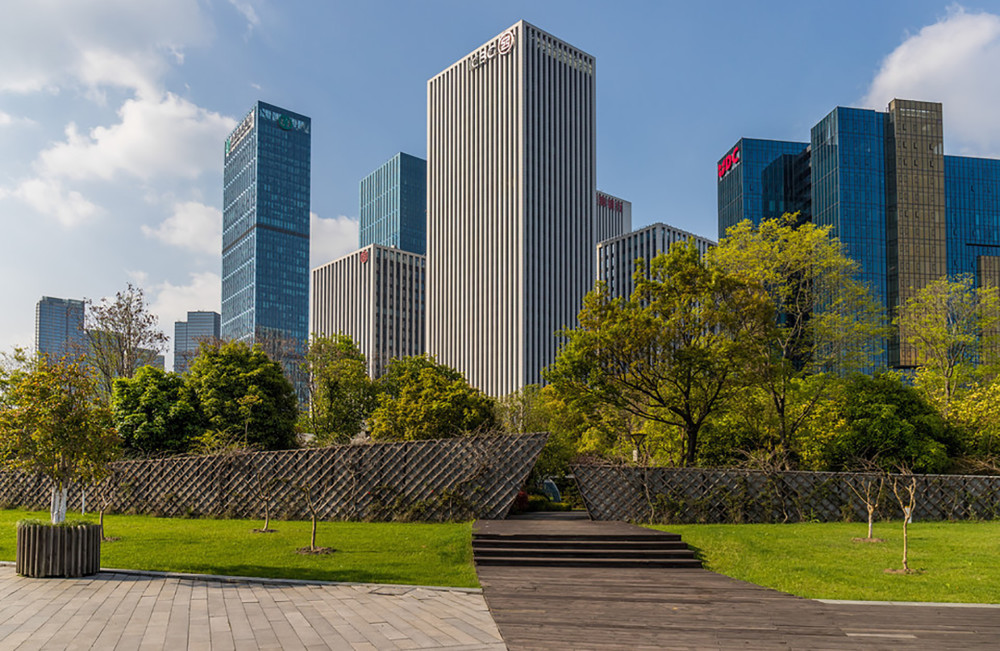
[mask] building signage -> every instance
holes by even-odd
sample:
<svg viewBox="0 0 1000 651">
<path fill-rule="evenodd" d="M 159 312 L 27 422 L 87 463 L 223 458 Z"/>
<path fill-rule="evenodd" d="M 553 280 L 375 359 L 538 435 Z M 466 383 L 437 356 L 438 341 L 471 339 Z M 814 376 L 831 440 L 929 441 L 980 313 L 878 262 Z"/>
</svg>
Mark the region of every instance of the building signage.
<svg viewBox="0 0 1000 651">
<path fill-rule="evenodd" d="M 472 54 L 467 60 L 469 69 L 476 69 L 483 65 L 488 61 L 497 57 L 509 54 L 514 48 L 516 36 L 514 29 L 510 29 Z"/>
<path fill-rule="evenodd" d="M 367 250 L 363 250 L 360 254 L 359 258 L 361 263 L 367 263 L 369 259 L 369 251 Z"/>
<path fill-rule="evenodd" d="M 297 119 L 285 114 L 279 113 L 262 107 L 260 110 L 262 120 L 275 122 L 279 128 L 285 131 L 301 131 L 309 134 L 308 124 L 303 120 Z"/>
<path fill-rule="evenodd" d="M 235 129 L 226 142 L 226 155 L 228 155 L 254 127 L 254 123 L 255 111 L 251 111 L 239 126 Z"/>
<path fill-rule="evenodd" d="M 718 177 L 720 181 L 735 167 L 740 164 L 741 156 L 740 148 L 737 144 L 718 164 Z"/>
<path fill-rule="evenodd" d="M 612 212 L 623 213 L 623 201 L 612 197 L 601 194 L 597 195 L 598 206 L 610 209 Z"/>
</svg>

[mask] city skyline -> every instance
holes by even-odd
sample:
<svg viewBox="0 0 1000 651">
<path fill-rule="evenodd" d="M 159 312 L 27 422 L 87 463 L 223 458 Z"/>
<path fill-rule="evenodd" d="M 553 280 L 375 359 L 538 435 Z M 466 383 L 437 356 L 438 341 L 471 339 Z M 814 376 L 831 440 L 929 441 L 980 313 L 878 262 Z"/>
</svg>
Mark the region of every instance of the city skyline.
<svg viewBox="0 0 1000 651">
<path fill-rule="evenodd" d="M 661 221 L 716 240 L 715 167 L 719 153 L 743 136 L 796 141 L 836 105 L 882 109 L 896 95 L 945 104 L 945 154 L 1000 156 L 1000 118 L 991 114 L 1000 85 L 988 72 L 999 63 L 1000 16 L 980 12 L 984 4 L 894 3 L 835 13 L 791 3 L 758 8 L 730 2 L 703 8 L 634 3 L 622 7 L 583 2 L 519 3 L 473 8 L 457 3 L 405 3 L 338 4 L 309 12 L 258 2 L 149 2 L 141 13 L 125 2 L 81 2 L 56 10 L 44 3 L 12 10 L 0 32 L 0 143 L 8 154 L 0 165 L 0 210 L 5 228 L 0 269 L 8 279 L 0 325 L 0 350 L 33 344 L 33 306 L 43 295 L 100 299 L 132 281 L 143 285 L 165 332 L 189 310 L 218 310 L 223 141 L 258 98 L 304 113 L 314 119 L 311 268 L 354 250 L 357 245 L 357 182 L 398 150 L 426 157 L 426 82 L 440 70 L 505 27 L 522 18 L 597 57 L 597 187 L 633 203 L 633 228 Z M 46 265 L 39 264 L 30 244 L 46 247 Z"/>
</svg>

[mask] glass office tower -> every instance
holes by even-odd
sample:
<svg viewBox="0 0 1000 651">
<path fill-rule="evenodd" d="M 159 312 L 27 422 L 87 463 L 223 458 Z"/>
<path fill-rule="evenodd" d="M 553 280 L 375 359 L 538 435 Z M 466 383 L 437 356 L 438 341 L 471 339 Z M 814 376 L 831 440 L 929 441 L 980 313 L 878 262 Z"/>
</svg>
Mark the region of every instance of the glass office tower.
<svg viewBox="0 0 1000 651">
<path fill-rule="evenodd" d="M 258 102 L 226 140 L 224 170 L 221 335 L 223 339 L 236 339 L 248 342 L 274 340 L 306 342 L 308 335 L 310 203 L 310 118 L 263 102 Z"/>
<path fill-rule="evenodd" d="M 359 248 L 364 248 L 372 244 L 398 249 L 422 255 L 426 253 L 426 160 L 402 152 L 397 154 L 360 182 L 359 195 L 360 217 Z"/>
<path fill-rule="evenodd" d="M 947 223 L 947 262 L 949 275 L 972 274 L 980 286 L 991 285 L 1000 287 L 1000 278 L 997 273 L 1000 263 L 1000 160 L 966 157 L 944 156 L 945 211 Z"/>
<path fill-rule="evenodd" d="M 37 353 L 55 358 L 66 356 L 80 356 L 86 349 L 86 343 L 84 327 L 85 304 L 83 300 L 57 298 L 45 296 L 36 304 L 35 327 L 35 348 Z"/>
<path fill-rule="evenodd" d="M 187 320 L 175 322 L 174 335 L 174 372 L 183 373 L 187 371 L 191 363 L 197 354 L 200 343 L 213 341 L 220 338 L 220 314 L 212 311 L 188 311 Z"/>
</svg>

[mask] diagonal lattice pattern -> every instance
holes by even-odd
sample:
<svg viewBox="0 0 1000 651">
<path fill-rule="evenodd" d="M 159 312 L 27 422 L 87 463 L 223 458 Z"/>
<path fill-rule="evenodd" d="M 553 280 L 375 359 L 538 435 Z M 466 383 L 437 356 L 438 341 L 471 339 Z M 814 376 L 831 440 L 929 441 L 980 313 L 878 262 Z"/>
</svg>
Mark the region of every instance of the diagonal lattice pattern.
<svg viewBox="0 0 1000 651">
<path fill-rule="evenodd" d="M 850 489 L 852 485 L 863 493 L 862 483 L 877 476 L 863 473 L 791 472 L 766 473 L 757 471 L 681 468 L 646 468 L 633 466 L 581 465 L 572 469 L 590 516 L 596 520 L 621 520 L 635 522 L 689 523 L 755 523 L 861 520 L 867 519 L 864 502 Z M 917 498 L 913 518 L 923 520 L 1000 519 L 1000 477 L 959 475 L 917 475 Z M 888 475 L 879 502 L 879 517 L 901 518 L 901 511 L 892 493 L 892 481 L 901 475 Z"/>
<path fill-rule="evenodd" d="M 321 520 L 403 520 L 442 521 L 505 517 L 518 491 L 535 462 L 549 435 L 541 433 L 518 436 L 488 436 L 425 441 L 338 446 L 326 448 L 125 461 L 112 463 L 112 473 L 103 483 L 87 488 L 87 508 L 93 512 L 106 500 L 109 512 L 150 514 L 166 517 L 203 516 L 237 518 L 263 518 L 265 502 L 270 505 L 271 516 L 280 519 L 308 519 L 310 500 Z M 0 505 L 48 509 L 51 486 L 45 478 L 19 473 L 0 473 Z M 70 489 L 70 509 L 80 509 L 81 492 L 77 485 Z"/>
</svg>

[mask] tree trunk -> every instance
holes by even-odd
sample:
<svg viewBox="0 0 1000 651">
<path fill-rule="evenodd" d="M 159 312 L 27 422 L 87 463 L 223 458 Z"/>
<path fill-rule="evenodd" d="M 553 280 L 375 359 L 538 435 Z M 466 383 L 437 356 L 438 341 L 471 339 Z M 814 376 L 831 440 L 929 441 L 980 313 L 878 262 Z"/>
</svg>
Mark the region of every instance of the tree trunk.
<svg viewBox="0 0 1000 651">
<path fill-rule="evenodd" d="M 874 507 L 872 503 L 867 504 L 868 518 L 868 538 L 871 539 L 873 538 L 873 529 Z"/>
<path fill-rule="evenodd" d="M 685 465 L 689 467 L 694 466 L 696 461 L 696 449 L 699 427 L 694 424 L 687 424 L 685 427 L 685 432 L 687 443 Z"/>
<path fill-rule="evenodd" d="M 67 506 L 67 494 L 68 490 L 61 482 L 53 487 L 50 511 L 51 521 L 52 524 L 60 524 L 65 521 Z"/>
<path fill-rule="evenodd" d="M 311 543 L 310 549 L 315 551 L 316 547 L 317 523 L 316 513 L 312 513 L 311 522 L 312 520 Z"/>
<path fill-rule="evenodd" d="M 908 562 L 908 522 L 910 518 L 910 509 L 904 507 L 903 536 L 903 546 L 902 567 L 904 571 L 909 571 Z"/>
</svg>

